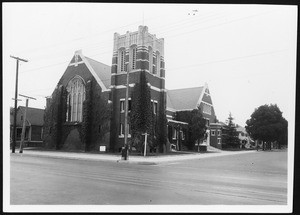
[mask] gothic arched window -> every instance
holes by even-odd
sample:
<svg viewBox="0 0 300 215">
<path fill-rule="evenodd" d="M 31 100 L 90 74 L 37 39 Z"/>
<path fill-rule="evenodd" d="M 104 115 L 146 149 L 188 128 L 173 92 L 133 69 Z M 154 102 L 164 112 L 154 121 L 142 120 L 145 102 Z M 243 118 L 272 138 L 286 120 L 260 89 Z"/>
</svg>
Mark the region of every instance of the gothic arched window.
<svg viewBox="0 0 300 215">
<path fill-rule="evenodd" d="M 68 95 L 67 100 L 67 104 L 68 108 L 67 109 L 67 121 L 71 121 L 73 122 L 77 121 L 80 122 L 82 121 L 83 103 L 84 99 L 85 101 L 85 85 L 83 80 L 80 76 L 76 76 L 71 80 L 70 80 L 67 86 Z"/>
</svg>

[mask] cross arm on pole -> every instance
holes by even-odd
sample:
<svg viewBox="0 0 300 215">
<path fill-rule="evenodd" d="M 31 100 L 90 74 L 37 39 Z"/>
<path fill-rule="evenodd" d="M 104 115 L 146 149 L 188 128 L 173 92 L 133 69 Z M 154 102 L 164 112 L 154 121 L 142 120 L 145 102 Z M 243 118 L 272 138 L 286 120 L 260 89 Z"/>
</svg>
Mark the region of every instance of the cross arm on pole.
<svg viewBox="0 0 300 215">
<path fill-rule="evenodd" d="M 36 98 L 31 97 L 24 95 L 20 94 L 18 95 L 29 99 L 37 100 L 36 99 Z"/>
<path fill-rule="evenodd" d="M 10 55 L 10 57 L 20 61 L 27 62 L 28 62 L 28 60 L 17 57 Z"/>
</svg>

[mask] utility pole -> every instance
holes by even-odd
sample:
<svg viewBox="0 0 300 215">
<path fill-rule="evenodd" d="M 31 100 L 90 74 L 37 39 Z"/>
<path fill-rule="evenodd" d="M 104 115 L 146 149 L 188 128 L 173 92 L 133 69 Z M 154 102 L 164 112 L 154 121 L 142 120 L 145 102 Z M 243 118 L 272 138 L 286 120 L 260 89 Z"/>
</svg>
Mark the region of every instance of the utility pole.
<svg viewBox="0 0 300 215">
<path fill-rule="evenodd" d="M 129 78 L 130 64 L 130 60 L 127 68 L 126 83 L 126 87 L 125 104 L 125 117 L 124 121 L 125 125 L 125 129 L 124 146 L 125 153 L 124 156 L 124 160 L 128 160 L 128 130 L 128 105 L 129 89 Z"/>
<path fill-rule="evenodd" d="M 28 101 L 29 99 L 33 99 L 36 100 L 35 98 L 19 94 L 19 96 L 25 97 L 26 99 L 26 106 L 24 115 L 23 120 L 23 124 L 21 138 L 19 153 L 23 153 L 23 146 L 25 137 L 26 125 L 26 118 L 28 105 Z"/>
<path fill-rule="evenodd" d="M 12 139 L 13 137 L 12 149 L 12 153 L 15 153 L 16 139 L 16 124 L 17 108 L 17 101 L 18 97 L 17 99 L 18 91 L 18 73 L 19 61 L 28 62 L 28 60 L 22 59 L 18 57 L 10 56 L 10 57 L 15 59 L 17 60 L 16 63 L 16 78 L 15 93 L 15 97 L 14 101 L 15 99 L 14 110 L 14 117 L 13 128 L 13 132 Z"/>
</svg>

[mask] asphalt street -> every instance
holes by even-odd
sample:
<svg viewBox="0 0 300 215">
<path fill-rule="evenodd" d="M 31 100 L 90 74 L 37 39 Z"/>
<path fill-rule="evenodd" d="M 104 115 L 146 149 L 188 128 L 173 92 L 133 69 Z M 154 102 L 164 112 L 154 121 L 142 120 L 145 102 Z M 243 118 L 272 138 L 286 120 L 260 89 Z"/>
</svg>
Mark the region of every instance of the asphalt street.
<svg viewBox="0 0 300 215">
<path fill-rule="evenodd" d="M 10 185 L 10 200 L 12 205 L 170 205 L 287 205 L 287 151 L 275 151 L 265 152 L 261 151 L 247 154 L 240 154 L 191 160 L 170 162 L 152 165 L 145 163 L 128 163 L 124 162 L 75 160 L 59 158 L 36 157 L 17 154 L 11 154 Z"/>
</svg>

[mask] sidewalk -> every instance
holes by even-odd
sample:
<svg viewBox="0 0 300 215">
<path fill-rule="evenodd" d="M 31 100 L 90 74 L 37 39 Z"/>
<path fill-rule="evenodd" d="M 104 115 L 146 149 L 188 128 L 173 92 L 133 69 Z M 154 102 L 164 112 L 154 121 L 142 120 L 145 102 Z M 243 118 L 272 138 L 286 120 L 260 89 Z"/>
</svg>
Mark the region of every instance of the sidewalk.
<svg viewBox="0 0 300 215">
<path fill-rule="evenodd" d="M 26 147 L 21 155 L 17 150 L 15 154 L 19 156 L 30 156 L 45 157 L 58 158 L 71 159 L 84 160 L 103 161 L 107 161 L 127 163 L 132 163 L 153 165 L 161 163 L 172 162 L 177 161 L 197 159 L 201 159 L 205 158 L 232 155 L 242 154 L 247 153 L 255 153 L 255 150 L 249 151 L 210 151 L 203 153 L 197 153 L 197 152 L 190 154 L 167 155 L 153 156 L 145 156 L 147 157 L 132 155 L 131 157 L 129 154 L 129 160 L 122 160 L 121 155 L 103 154 L 97 154 L 74 152 L 49 151 L 34 150 L 26 149 Z"/>
</svg>

